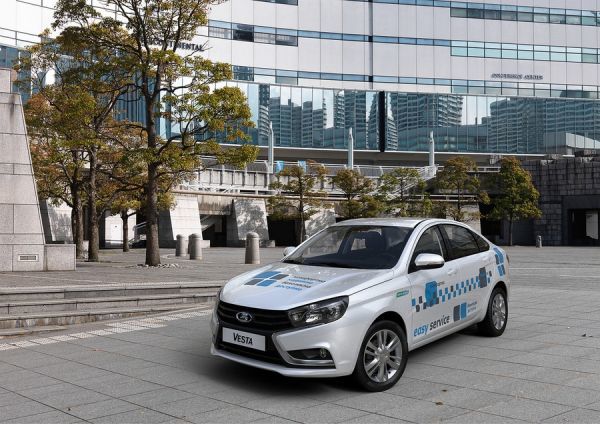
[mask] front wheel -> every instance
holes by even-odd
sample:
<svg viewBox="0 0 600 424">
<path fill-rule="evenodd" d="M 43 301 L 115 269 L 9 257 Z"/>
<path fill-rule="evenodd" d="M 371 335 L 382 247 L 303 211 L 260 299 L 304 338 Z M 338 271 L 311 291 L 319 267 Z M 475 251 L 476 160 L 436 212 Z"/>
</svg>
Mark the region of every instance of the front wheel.
<svg viewBox="0 0 600 424">
<path fill-rule="evenodd" d="M 486 315 L 483 321 L 478 326 L 480 333 L 485 336 L 492 337 L 497 337 L 503 334 L 507 325 L 508 315 L 508 303 L 505 290 L 497 286 L 492 292 L 488 306 Z"/>
<path fill-rule="evenodd" d="M 360 349 L 353 376 L 362 388 L 374 392 L 387 390 L 397 383 L 402 375 L 406 365 L 408 352 L 406 336 L 402 328 L 396 323 L 392 321 L 380 321 L 375 323 L 368 329 Z"/>
</svg>

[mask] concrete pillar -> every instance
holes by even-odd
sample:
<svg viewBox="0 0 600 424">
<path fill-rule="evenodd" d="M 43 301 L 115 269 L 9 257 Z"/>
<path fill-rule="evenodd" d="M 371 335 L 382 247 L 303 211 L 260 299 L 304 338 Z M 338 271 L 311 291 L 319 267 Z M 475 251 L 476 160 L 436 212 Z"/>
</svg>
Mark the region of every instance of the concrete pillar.
<svg viewBox="0 0 600 424">
<path fill-rule="evenodd" d="M 176 243 L 176 251 L 175 256 L 179 257 L 187 255 L 188 251 L 188 238 L 180 234 L 175 238 L 177 238 Z"/>
<path fill-rule="evenodd" d="M 259 248 L 260 238 L 258 234 L 254 232 L 250 232 L 246 234 L 246 240 L 245 263 L 248 264 L 260 264 L 260 255 Z"/>
<path fill-rule="evenodd" d="M 354 141 L 353 137 L 352 128 L 349 129 L 348 138 L 348 165 L 347 163 L 348 168 L 352 170 L 354 167 Z"/>
<path fill-rule="evenodd" d="M 190 236 L 189 241 L 189 252 L 190 260 L 198 260 L 202 259 L 202 249 L 201 245 L 202 241 L 202 235 L 195 233 Z"/>
<path fill-rule="evenodd" d="M 269 126 L 268 147 L 268 160 L 269 170 L 268 172 L 269 174 L 273 173 L 274 165 L 274 149 L 275 139 L 272 122 L 269 122 Z"/>
<path fill-rule="evenodd" d="M 429 166 L 434 168 L 435 164 L 435 143 L 433 133 L 433 131 L 430 132 L 429 141 Z"/>
</svg>

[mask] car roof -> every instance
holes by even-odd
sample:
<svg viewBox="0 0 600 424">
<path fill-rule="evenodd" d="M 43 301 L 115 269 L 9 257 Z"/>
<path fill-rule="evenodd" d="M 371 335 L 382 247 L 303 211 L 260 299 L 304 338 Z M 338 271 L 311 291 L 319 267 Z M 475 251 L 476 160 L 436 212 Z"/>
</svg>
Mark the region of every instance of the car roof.
<svg viewBox="0 0 600 424">
<path fill-rule="evenodd" d="M 438 220 L 418 218 L 362 218 L 358 219 L 354 219 L 341 221 L 335 224 L 335 226 L 352 225 L 357 225 L 392 226 L 415 228 L 419 224 L 426 221 L 438 221 Z"/>
</svg>

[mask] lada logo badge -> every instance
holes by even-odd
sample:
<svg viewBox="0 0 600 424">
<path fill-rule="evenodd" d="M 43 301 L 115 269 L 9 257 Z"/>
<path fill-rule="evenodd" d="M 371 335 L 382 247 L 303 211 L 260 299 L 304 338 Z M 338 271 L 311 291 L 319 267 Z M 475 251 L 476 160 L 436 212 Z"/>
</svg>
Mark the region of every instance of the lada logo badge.
<svg viewBox="0 0 600 424">
<path fill-rule="evenodd" d="M 247 312 L 238 312 L 236 315 L 236 319 L 240 322 L 244 323 L 248 323 L 252 321 L 253 317 L 252 314 L 251 314 Z"/>
</svg>

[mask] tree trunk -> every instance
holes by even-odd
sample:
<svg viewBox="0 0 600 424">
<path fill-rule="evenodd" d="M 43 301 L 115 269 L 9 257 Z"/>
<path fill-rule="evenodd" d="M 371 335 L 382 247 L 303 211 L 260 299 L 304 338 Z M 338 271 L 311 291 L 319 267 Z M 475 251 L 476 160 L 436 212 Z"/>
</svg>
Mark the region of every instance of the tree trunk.
<svg viewBox="0 0 600 424">
<path fill-rule="evenodd" d="M 513 244 L 513 219 L 511 216 L 509 219 L 509 246 L 512 246 Z"/>
<path fill-rule="evenodd" d="M 129 252 L 129 227 L 128 223 L 129 215 L 127 210 L 122 210 L 121 212 L 122 226 L 122 235 L 123 243 L 122 248 L 123 252 Z"/>
<path fill-rule="evenodd" d="M 160 264 L 159 234 L 158 229 L 158 193 L 157 166 L 154 164 L 148 164 L 148 178 L 146 200 L 146 261 L 146 265 L 152 266 L 156 266 Z"/>
<path fill-rule="evenodd" d="M 300 214 L 300 218 L 299 239 L 299 243 L 303 243 L 305 239 L 305 219 L 304 210 L 305 206 L 304 204 L 302 192 L 300 192 L 299 208 Z"/>
<path fill-rule="evenodd" d="M 72 217 L 72 228 L 73 240 L 76 247 L 76 259 L 84 259 L 84 233 L 83 210 L 80 188 L 78 184 L 73 184 L 71 187 L 71 193 L 73 201 L 73 205 L 71 217 Z"/>
<path fill-rule="evenodd" d="M 463 219 L 462 214 L 461 193 L 461 190 L 459 186 L 457 192 L 457 207 L 456 220 L 460 222 L 462 222 Z"/>
<path fill-rule="evenodd" d="M 147 168 L 148 170 L 146 190 L 146 253 L 146 257 L 145 264 L 149 266 L 156 266 L 160 264 L 159 232 L 158 229 L 158 164 L 154 162 L 149 162 Z M 146 96 L 146 125 L 148 145 L 150 152 L 154 153 L 157 148 L 157 134 L 155 118 L 155 104 L 156 100 L 151 96 Z M 162 81 L 158 80 L 153 82 L 159 86 Z"/>
<path fill-rule="evenodd" d="M 88 189 L 88 209 L 89 237 L 88 258 L 88 262 L 98 262 L 99 258 L 99 241 L 98 214 L 96 202 L 96 170 L 97 160 L 95 152 L 90 152 L 89 156 L 90 162 Z"/>
<path fill-rule="evenodd" d="M 305 222 L 304 220 L 301 216 L 300 219 L 298 219 L 294 220 L 294 224 L 296 240 L 297 240 L 297 245 L 301 244 L 304 240 L 305 236 Z"/>
</svg>

